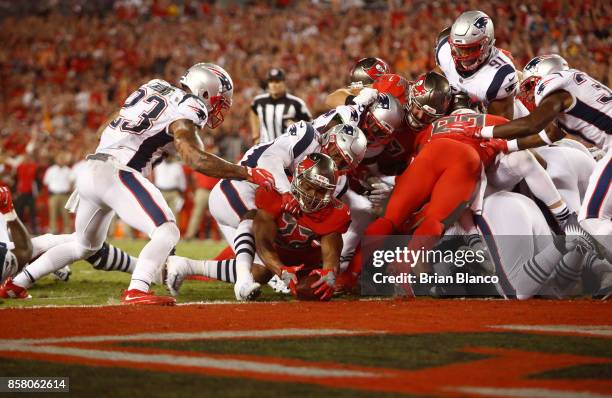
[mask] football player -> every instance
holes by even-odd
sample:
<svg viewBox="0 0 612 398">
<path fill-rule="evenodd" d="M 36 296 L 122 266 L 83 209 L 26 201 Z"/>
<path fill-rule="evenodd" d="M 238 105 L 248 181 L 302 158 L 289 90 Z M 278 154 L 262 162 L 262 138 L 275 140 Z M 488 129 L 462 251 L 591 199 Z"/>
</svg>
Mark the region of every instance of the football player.
<svg viewBox="0 0 612 398">
<path fill-rule="evenodd" d="M 488 15 L 481 11 L 467 11 L 460 15 L 454 22 L 451 27 L 444 30 L 438 37 L 435 52 L 435 59 L 438 67 L 448 79 L 454 92 L 466 92 L 473 101 L 482 102 L 487 109 L 487 113 L 503 116 L 511 120 L 513 116 L 514 97 L 517 93 L 519 84 L 518 77 L 511 55 L 504 50 L 495 47 L 494 27 L 493 22 Z"/>
<path fill-rule="evenodd" d="M 595 295 L 605 298 L 612 286 L 612 265 L 595 255 L 595 241 L 578 226 L 574 215 L 568 226 L 575 232 L 565 237 L 553 236 L 542 213 L 532 200 L 517 193 L 501 191 L 488 196 L 484 199 L 482 213 L 474 217 L 479 230 L 485 241 L 497 275 L 500 281 L 498 291 L 504 296 L 526 299 L 536 295 L 546 295 L 561 298 L 572 292 L 581 279 L 584 271 L 591 273 L 599 283 L 598 291 Z"/>
<path fill-rule="evenodd" d="M 298 272 L 319 275 L 319 280 L 312 285 L 320 300 L 328 300 L 331 296 L 339 263 L 342 241 L 341 235 L 347 231 L 350 220 L 350 214 L 347 206 L 334 197 L 337 178 L 337 170 L 333 161 L 329 156 L 319 153 L 310 153 L 296 165 L 291 183 L 291 190 L 299 205 L 300 210 L 298 214 L 288 211 L 283 204 L 282 195 L 275 191 L 258 188 L 255 195 L 256 211 L 253 221 L 254 241 L 238 249 L 240 251 L 250 251 L 252 256 L 258 255 L 252 268 L 253 277 L 257 284 L 266 283 L 273 275 L 277 275 L 294 291 Z M 168 262 L 167 286 L 172 293 L 176 294 L 185 277 L 189 275 L 201 275 L 231 282 L 237 271 L 235 259 L 221 261 L 209 260 L 192 260 L 172 255 Z M 260 293 L 257 291 L 252 292 L 251 299 Z"/>
<path fill-rule="evenodd" d="M 609 239 L 612 234 L 612 202 L 609 183 L 612 179 L 612 147 L 610 138 L 612 131 L 612 90 L 581 71 L 569 68 L 566 61 L 558 55 L 547 55 L 534 58 L 526 66 L 523 73 L 524 79 L 521 85 L 521 96 L 531 111 L 529 115 L 497 127 L 474 127 L 471 133 L 482 137 L 512 138 L 516 137 L 533 136 L 553 121 L 560 129 L 569 134 L 578 136 L 605 151 L 606 155 L 599 161 L 591 177 L 579 215 L 583 227 L 597 239 Z M 611 248 L 612 242 L 603 240 L 603 247 Z"/>
<path fill-rule="evenodd" d="M 200 63 L 189 68 L 180 80 L 180 88 L 162 80 L 154 79 L 143 85 L 128 97 L 123 106 L 111 119 L 103 131 L 96 153 L 87 157 L 87 161 L 76 183 L 76 214 L 76 240 L 53 247 L 25 268 L 12 280 L 7 280 L 0 289 L 3 295 L 24 296 L 28 287 L 41 277 L 77 260 L 89 257 L 102 247 L 112 218 L 115 213 L 130 226 L 148 235 L 150 240 L 140 253 L 131 281 L 121 300 L 125 304 L 141 304 L 174 305 L 175 299 L 171 297 L 157 297 L 150 292 L 150 284 L 179 239 L 180 234 L 173 214 L 160 192 L 146 177 L 165 154 L 177 151 L 183 160 L 195 170 L 214 177 L 239 179 L 269 186 L 273 185 L 273 177 L 264 170 L 230 163 L 204 151 L 197 132 L 205 126 L 212 128 L 219 126 L 232 103 L 233 83 L 228 73 L 216 64 Z"/>
</svg>

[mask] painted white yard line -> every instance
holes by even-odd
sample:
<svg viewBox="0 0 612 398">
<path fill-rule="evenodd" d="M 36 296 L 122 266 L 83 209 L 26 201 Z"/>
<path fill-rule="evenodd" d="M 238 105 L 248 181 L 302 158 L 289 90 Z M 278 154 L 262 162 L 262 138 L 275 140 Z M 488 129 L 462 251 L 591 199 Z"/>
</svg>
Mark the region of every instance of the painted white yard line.
<svg viewBox="0 0 612 398">
<path fill-rule="evenodd" d="M 569 333 L 596 336 L 612 336 L 612 325 L 523 325 L 517 324 L 519 325 L 491 325 L 490 328 L 499 329 L 519 331 L 534 332 Z"/>
<path fill-rule="evenodd" d="M 507 388 L 485 387 L 475 387 L 465 386 L 467 387 L 450 388 L 446 390 L 493 397 L 530 398 L 612 398 L 612 395 L 595 393 L 584 391 L 568 391 L 538 388 Z"/>
<path fill-rule="evenodd" d="M 185 356 L 177 355 L 136 353 L 116 351 L 108 351 L 67 347 L 28 345 L 15 345 L 11 351 L 25 352 L 69 356 L 88 359 L 130 362 L 144 364 L 159 364 L 176 366 L 195 367 L 206 369 L 215 369 L 233 371 L 253 372 L 257 373 L 306 377 L 319 377 L 323 378 L 338 377 L 382 377 L 382 374 L 370 372 L 344 369 L 338 369 L 322 368 L 314 366 L 301 366 L 235 359 L 223 359 L 205 356 Z"/>
<path fill-rule="evenodd" d="M 188 340 L 226 339 L 241 338 L 263 338 L 286 337 L 311 337 L 340 336 L 385 333 L 380 331 L 333 329 L 306 329 L 288 328 L 286 329 L 250 330 L 224 331 L 208 331 L 184 333 L 145 333 L 122 335 L 75 336 L 69 337 L 37 339 L 18 339 L 4 340 L 0 342 L 0 350 L 5 350 L 12 345 L 48 344 L 69 343 L 83 343 L 136 341 L 147 340 L 163 341 Z"/>
</svg>

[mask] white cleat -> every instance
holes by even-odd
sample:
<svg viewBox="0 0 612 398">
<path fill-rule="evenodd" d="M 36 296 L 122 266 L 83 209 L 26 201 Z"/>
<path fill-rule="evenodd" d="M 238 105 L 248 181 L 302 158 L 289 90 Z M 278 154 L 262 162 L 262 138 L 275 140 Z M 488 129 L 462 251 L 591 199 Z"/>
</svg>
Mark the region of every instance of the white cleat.
<svg viewBox="0 0 612 398">
<path fill-rule="evenodd" d="M 179 290 L 187 275 L 187 271 L 189 268 L 188 261 L 186 258 L 178 256 L 169 256 L 166 263 L 166 281 L 165 283 L 168 290 L 172 296 L 178 296 Z"/>
<path fill-rule="evenodd" d="M 52 273 L 53 278 L 60 281 L 66 282 L 68 281 L 71 274 L 71 269 L 69 265 L 66 266 Z"/>
<path fill-rule="evenodd" d="M 291 292 L 288 286 L 281 280 L 279 276 L 275 275 L 268 281 L 268 285 L 277 293 L 290 294 Z"/>
<path fill-rule="evenodd" d="M 234 289 L 236 300 L 241 301 L 251 301 L 256 299 L 260 295 L 261 291 L 261 286 L 259 283 L 252 281 L 247 281 L 243 282 L 234 284 Z"/>
</svg>

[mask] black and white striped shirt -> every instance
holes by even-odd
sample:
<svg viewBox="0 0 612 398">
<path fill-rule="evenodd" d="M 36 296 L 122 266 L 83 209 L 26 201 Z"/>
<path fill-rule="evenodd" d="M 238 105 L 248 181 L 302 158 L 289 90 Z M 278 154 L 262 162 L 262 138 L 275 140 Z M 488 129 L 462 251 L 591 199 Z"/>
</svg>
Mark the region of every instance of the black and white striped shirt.
<svg viewBox="0 0 612 398">
<path fill-rule="evenodd" d="M 277 137 L 283 134 L 287 126 L 292 123 L 300 121 L 311 121 L 312 117 L 310 112 L 303 100 L 295 96 L 288 93 L 277 99 L 272 99 L 270 94 L 266 93 L 255 97 L 251 106 L 252 111 L 257 115 L 260 125 L 260 139 L 259 143 L 264 143 L 272 141 Z"/>
</svg>

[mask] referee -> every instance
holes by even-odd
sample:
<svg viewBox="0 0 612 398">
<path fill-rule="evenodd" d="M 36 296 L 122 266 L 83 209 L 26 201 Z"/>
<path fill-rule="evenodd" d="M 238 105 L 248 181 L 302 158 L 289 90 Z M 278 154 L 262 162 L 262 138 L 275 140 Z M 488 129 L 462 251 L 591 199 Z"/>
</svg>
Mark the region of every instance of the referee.
<svg viewBox="0 0 612 398">
<path fill-rule="evenodd" d="M 250 119 L 250 123 L 253 141 L 254 144 L 265 143 L 269 142 L 284 133 L 287 126 L 298 121 L 311 121 L 312 117 L 304 101 L 296 96 L 287 93 L 285 81 L 285 72 L 279 68 L 273 68 L 268 72 L 267 83 L 267 92 L 255 97 L 251 106 Z"/>
</svg>

